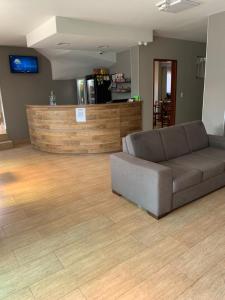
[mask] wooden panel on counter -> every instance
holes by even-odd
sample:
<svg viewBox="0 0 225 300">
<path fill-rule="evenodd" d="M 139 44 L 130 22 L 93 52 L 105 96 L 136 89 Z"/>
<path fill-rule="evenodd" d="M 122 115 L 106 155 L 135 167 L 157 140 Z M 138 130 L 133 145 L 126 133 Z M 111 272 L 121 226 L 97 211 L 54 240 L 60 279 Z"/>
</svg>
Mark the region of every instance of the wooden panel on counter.
<svg viewBox="0 0 225 300">
<path fill-rule="evenodd" d="M 123 137 L 132 132 L 141 130 L 142 126 L 142 106 L 141 102 L 130 103 L 106 104 L 75 106 L 77 105 L 57 106 L 27 106 L 27 114 L 30 136 L 32 145 L 36 148 L 44 151 L 56 153 L 100 153 L 121 151 L 121 141 Z M 76 122 L 75 111 L 77 107 L 82 107 L 86 108 L 86 122 L 82 123 Z"/>
</svg>

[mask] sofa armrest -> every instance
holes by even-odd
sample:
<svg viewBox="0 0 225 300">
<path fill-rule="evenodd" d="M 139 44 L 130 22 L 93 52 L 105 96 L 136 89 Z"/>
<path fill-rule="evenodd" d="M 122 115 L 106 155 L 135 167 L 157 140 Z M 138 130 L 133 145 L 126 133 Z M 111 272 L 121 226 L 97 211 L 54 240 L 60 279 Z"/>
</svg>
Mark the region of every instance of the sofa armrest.
<svg viewBox="0 0 225 300">
<path fill-rule="evenodd" d="M 119 153 L 111 155 L 111 167 L 112 189 L 114 191 L 142 207 L 158 218 L 170 212 L 172 208 L 172 197 L 173 193 L 172 182 L 172 172 L 170 168 L 162 165 L 141 159 L 130 155 L 126 153 Z"/>
<path fill-rule="evenodd" d="M 224 136 L 210 135 L 211 134 L 208 135 L 209 139 L 209 145 L 212 147 L 218 148 L 225 149 L 225 138 Z"/>
<path fill-rule="evenodd" d="M 126 153 L 128 153 L 127 142 L 126 144 L 126 139 L 124 136 L 122 139 L 122 151 Z"/>
</svg>

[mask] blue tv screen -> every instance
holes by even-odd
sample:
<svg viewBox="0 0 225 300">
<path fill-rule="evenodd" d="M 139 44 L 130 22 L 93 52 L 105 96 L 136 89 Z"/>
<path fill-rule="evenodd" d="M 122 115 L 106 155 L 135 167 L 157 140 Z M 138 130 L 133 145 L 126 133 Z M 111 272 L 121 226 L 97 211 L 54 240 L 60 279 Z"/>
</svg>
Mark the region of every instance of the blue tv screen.
<svg viewBox="0 0 225 300">
<path fill-rule="evenodd" d="M 38 60 L 36 56 L 26 56 L 10 55 L 9 58 L 10 65 L 10 69 L 12 73 L 38 73 Z"/>
</svg>

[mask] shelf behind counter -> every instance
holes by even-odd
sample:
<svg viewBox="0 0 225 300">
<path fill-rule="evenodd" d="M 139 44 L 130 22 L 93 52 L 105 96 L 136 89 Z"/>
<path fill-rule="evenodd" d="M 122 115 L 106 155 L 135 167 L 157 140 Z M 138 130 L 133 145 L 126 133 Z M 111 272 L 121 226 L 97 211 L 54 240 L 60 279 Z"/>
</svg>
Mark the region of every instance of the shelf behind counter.
<svg viewBox="0 0 225 300">
<path fill-rule="evenodd" d="M 58 105 L 54 106 L 36 105 L 27 105 L 27 115 L 30 137 L 33 147 L 43 151 L 55 153 L 76 153 L 74 154 L 116 152 L 121 150 L 122 137 L 128 134 L 142 129 L 142 102 L 117 103 L 90 105 Z M 86 122 L 76 122 L 76 108 L 85 108 Z"/>
</svg>

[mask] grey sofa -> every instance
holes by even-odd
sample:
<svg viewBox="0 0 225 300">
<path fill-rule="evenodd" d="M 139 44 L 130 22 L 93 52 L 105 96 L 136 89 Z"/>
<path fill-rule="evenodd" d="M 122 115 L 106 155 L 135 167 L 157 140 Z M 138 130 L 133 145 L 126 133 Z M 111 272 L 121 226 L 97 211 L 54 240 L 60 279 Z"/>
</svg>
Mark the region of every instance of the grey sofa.
<svg viewBox="0 0 225 300">
<path fill-rule="evenodd" d="M 173 210 L 190 202 L 225 185 L 225 138 L 221 136 L 207 135 L 204 125 L 200 120 L 192 122 L 156 130 L 134 133 L 127 136 L 123 140 L 123 152 L 111 155 L 111 168 L 112 190 L 118 194 L 123 196 L 146 210 L 155 217 L 159 218 L 167 214 Z"/>
</svg>

